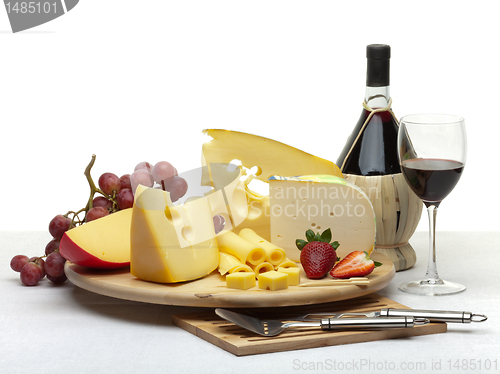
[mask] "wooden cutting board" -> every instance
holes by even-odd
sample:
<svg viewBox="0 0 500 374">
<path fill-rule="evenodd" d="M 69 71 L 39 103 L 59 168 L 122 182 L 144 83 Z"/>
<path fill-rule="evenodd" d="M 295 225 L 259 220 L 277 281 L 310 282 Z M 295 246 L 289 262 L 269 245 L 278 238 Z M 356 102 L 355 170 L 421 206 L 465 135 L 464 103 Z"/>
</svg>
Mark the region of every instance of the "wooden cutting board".
<svg viewBox="0 0 500 374">
<path fill-rule="evenodd" d="M 108 296 L 129 300 L 159 304 L 202 307 L 241 308 L 278 307 L 315 304 L 355 298 L 378 291 L 388 285 L 395 275 L 395 270 L 392 261 L 380 253 L 375 252 L 370 256 L 373 260 L 381 262 L 382 266 L 378 267 L 368 276 L 369 284 L 365 285 L 358 285 L 350 284 L 331 286 L 303 287 L 291 286 L 287 289 L 276 291 L 262 290 L 257 287 L 246 290 L 227 289 L 225 279 L 216 270 L 205 277 L 193 281 L 170 284 L 162 284 L 143 281 L 132 276 L 128 268 L 113 270 L 94 270 L 79 266 L 68 261 L 65 266 L 65 272 L 69 280 L 74 284 L 84 289 Z M 301 270 L 301 284 L 308 282 L 322 282 L 308 279 Z"/>
<path fill-rule="evenodd" d="M 264 337 L 248 331 L 222 319 L 215 314 L 214 310 L 191 313 L 173 315 L 173 323 L 185 330 L 237 356 L 241 356 L 328 346 L 373 341 L 387 339 L 441 333 L 447 332 L 447 323 L 434 323 L 407 328 L 355 331 L 323 331 L 315 328 L 298 330 L 286 329 L 279 335 L 274 337 Z M 264 318 L 271 318 L 285 320 L 287 316 L 311 313 L 335 312 L 336 313 L 377 311 L 382 308 L 409 308 L 388 298 L 375 294 L 371 294 L 359 298 L 322 304 L 281 308 L 255 308 L 246 310 L 258 313 Z"/>
</svg>

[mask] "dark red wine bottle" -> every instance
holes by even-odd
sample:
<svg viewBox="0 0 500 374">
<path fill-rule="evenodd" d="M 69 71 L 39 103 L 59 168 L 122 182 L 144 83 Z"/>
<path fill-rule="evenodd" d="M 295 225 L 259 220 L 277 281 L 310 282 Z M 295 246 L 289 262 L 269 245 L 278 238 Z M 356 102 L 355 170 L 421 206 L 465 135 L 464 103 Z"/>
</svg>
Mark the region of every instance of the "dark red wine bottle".
<svg viewBox="0 0 500 374">
<path fill-rule="evenodd" d="M 390 107 L 390 61 L 391 53 L 390 46 L 381 44 L 367 45 L 366 53 L 367 61 L 366 90 L 365 95 L 365 104 L 358 122 L 338 158 L 337 164 L 343 173 L 366 176 L 394 174 L 401 172 L 397 151 L 397 141 L 398 125 Z M 374 110 L 387 108 L 388 110 L 373 113 L 369 121 L 365 123 L 371 112 L 370 108 Z"/>
</svg>

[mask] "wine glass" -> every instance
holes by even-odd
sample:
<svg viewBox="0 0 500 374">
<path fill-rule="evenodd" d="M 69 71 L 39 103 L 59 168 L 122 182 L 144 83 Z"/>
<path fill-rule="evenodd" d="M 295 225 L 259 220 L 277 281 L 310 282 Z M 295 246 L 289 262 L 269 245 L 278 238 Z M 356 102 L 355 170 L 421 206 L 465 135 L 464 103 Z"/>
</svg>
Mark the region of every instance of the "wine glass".
<svg viewBox="0 0 500 374">
<path fill-rule="evenodd" d="M 441 202 L 453 189 L 462 175 L 466 157 L 466 135 L 464 119 L 458 116 L 439 114 L 417 114 L 405 116 L 400 120 L 400 126 L 398 132 L 398 152 L 402 172 L 409 186 L 424 203 L 427 208 L 429 220 L 429 255 L 427 271 L 424 278 L 420 280 L 407 282 L 399 285 L 399 289 L 409 293 L 423 295 L 446 295 L 464 291 L 466 286 L 440 279 L 437 271 L 436 262 L 435 230 L 437 210 Z"/>
</svg>

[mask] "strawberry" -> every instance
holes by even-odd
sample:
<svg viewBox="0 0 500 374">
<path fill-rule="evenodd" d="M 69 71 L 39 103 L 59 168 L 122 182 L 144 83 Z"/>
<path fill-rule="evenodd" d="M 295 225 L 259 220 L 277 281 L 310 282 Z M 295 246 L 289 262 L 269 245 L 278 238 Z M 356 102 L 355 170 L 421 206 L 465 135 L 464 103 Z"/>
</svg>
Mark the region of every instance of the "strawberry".
<svg viewBox="0 0 500 374">
<path fill-rule="evenodd" d="M 330 273 L 331 277 L 343 279 L 353 277 L 360 277 L 365 276 L 369 274 L 373 271 L 375 267 L 381 266 L 382 264 L 374 261 L 370 258 L 368 252 L 358 251 L 354 251 L 349 253 L 346 257 L 339 262 L 331 269 Z"/>
<path fill-rule="evenodd" d="M 301 239 L 296 239 L 296 245 L 300 251 L 301 249 L 300 260 L 304 270 L 308 278 L 315 279 L 322 278 L 330 271 L 337 260 L 336 250 L 340 244 L 337 241 L 330 243 L 332 235 L 329 228 L 322 233 L 323 234 L 315 233 L 310 229 L 306 231 L 307 242 Z"/>
</svg>

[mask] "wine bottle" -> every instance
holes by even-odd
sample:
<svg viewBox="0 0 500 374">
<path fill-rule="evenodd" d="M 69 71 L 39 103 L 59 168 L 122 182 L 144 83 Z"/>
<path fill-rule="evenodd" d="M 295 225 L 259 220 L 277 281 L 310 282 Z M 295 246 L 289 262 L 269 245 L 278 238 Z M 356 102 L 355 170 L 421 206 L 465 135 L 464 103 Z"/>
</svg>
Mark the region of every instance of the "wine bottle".
<svg viewBox="0 0 500 374">
<path fill-rule="evenodd" d="M 397 271 L 412 267 L 416 261 L 416 254 L 409 242 L 418 224 L 422 211 L 423 203 L 410 188 L 404 179 L 399 162 L 397 143 L 399 125 L 391 109 L 392 101 L 390 94 L 390 63 L 391 51 L 389 45 L 375 44 L 368 45 L 366 50 L 367 66 L 365 98 L 361 115 L 358 122 L 338 158 L 337 163 L 345 179 L 361 188 L 371 200 L 377 222 L 375 250 L 391 259 Z"/>
<path fill-rule="evenodd" d="M 398 124 L 391 109 L 390 84 L 390 61 L 391 53 L 390 46 L 381 44 L 367 45 L 366 53 L 367 61 L 366 88 L 363 109 L 357 124 L 347 141 L 337 161 L 338 166 L 344 174 L 350 174 L 368 176 L 401 173 L 397 151 L 397 142 Z"/>
</svg>

